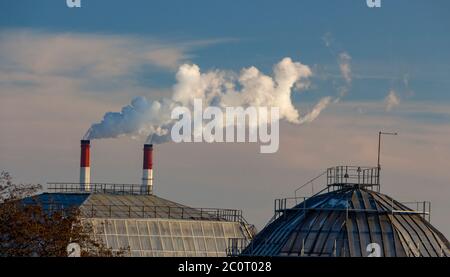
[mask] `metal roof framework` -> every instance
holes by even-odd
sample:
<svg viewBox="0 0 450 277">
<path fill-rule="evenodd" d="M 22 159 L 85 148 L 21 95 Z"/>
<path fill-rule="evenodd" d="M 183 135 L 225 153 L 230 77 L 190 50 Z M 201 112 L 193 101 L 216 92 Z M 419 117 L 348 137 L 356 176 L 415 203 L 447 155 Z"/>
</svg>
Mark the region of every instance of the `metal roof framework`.
<svg viewBox="0 0 450 277">
<path fill-rule="evenodd" d="M 312 197 L 298 197 L 279 199 L 275 200 L 275 212 L 273 217 L 266 226 L 242 252 L 238 249 L 230 249 L 229 253 L 234 254 L 264 256 L 312 256 L 339 257 L 344 256 L 359 257 L 371 255 L 373 249 L 369 245 L 375 242 L 380 248 L 380 255 L 388 257 L 411 256 L 435 257 L 450 256 L 449 250 L 450 245 L 447 239 L 429 223 L 431 206 L 429 202 L 411 202 L 407 204 L 416 206 L 416 210 L 379 192 L 379 168 L 347 167 L 332 167 L 300 188 L 307 189 L 317 183 L 321 177 L 326 179 L 326 187 L 314 194 L 314 189 L 311 190 Z M 239 246 L 238 241 L 229 244 Z M 348 174 L 350 168 L 356 173 Z M 291 207 L 288 202 L 295 203 Z"/>
<path fill-rule="evenodd" d="M 168 218 L 175 219 L 208 220 L 241 222 L 249 225 L 243 216 L 241 210 L 235 209 L 201 208 L 193 208 L 177 203 L 137 189 L 140 185 L 126 184 L 91 184 L 91 191 L 85 191 L 80 188 L 80 184 L 72 183 L 49 183 L 49 189 L 50 193 L 44 193 L 22 200 L 26 204 L 33 204 L 39 203 L 44 209 L 49 211 L 79 207 L 82 216 L 90 218 L 95 217 L 122 218 Z"/>
<path fill-rule="evenodd" d="M 129 248 L 125 255 L 136 256 L 147 256 L 168 257 L 179 256 L 183 257 L 192 256 L 226 256 L 227 242 L 231 239 L 243 239 L 249 242 L 256 232 L 253 226 L 247 223 L 240 210 L 232 209 L 193 208 L 135 189 L 139 186 L 124 184 L 98 184 L 92 185 L 90 191 L 81 190 L 79 184 L 65 183 L 52 183 L 49 189 L 52 193 L 44 193 L 21 200 L 26 205 L 41 205 L 46 212 L 58 211 L 62 210 L 70 212 L 72 208 L 78 208 L 83 222 L 89 222 L 94 228 L 93 236 L 114 251 Z"/>
</svg>

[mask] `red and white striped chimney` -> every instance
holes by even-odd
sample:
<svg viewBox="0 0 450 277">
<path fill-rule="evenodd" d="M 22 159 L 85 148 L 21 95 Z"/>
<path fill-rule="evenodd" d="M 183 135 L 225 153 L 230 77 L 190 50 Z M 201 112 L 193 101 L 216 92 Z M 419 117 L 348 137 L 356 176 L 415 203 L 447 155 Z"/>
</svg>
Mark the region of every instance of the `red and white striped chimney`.
<svg viewBox="0 0 450 277">
<path fill-rule="evenodd" d="M 151 144 L 144 144 L 143 155 L 143 168 L 142 187 L 142 191 L 147 193 L 149 194 L 153 194 L 153 145 Z"/>
<path fill-rule="evenodd" d="M 81 140 L 81 146 L 80 167 L 80 182 L 81 190 L 89 191 L 90 189 L 90 140 Z"/>
</svg>

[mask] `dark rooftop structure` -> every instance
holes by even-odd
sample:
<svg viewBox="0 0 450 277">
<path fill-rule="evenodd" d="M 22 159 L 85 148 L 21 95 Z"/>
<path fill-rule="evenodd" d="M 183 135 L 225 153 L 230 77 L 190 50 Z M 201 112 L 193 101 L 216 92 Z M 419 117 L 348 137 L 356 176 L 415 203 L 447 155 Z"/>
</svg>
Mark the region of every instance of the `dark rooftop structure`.
<svg viewBox="0 0 450 277">
<path fill-rule="evenodd" d="M 46 211 L 79 209 L 82 220 L 87 221 L 93 225 L 95 238 L 104 242 L 106 246 L 116 252 L 129 247 L 131 256 L 225 256 L 228 241 L 234 239 L 243 240 L 249 242 L 255 233 L 254 227 L 246 222 L 241 210 L 229 209 L 193 208 L 159 197 L 147 191 L 141 191 L 141 185 L 103 184 L 89 183 L 90 190 L 86 191 L 80 184 L 64 183 L 51 183 L 48 188 L 48 192 L 24 199 L 24 204 L 40 204 Z"/>
<path fill-rule="evenodd" d="M 79 184 L 70 184 L 50 183 L 49 192 L 38 195 L 32 198 L 28 198 L 23 201 L 27 204 L 40 203 L 47 211 L 74 208 L 79 208 L 82 216 L 89 218 L 95 217 L 100 218 L 156 218 L 179 219 L 204 220 L 229 221 L 243 221 L 242 211 L 233 209 L 192 208 L 157 196 L 152 194 L 138 192 L 140 185 L 102 184 L 91 184 L 92 191 L 88 192 L 78 189 Z"/>
<path fill-rule="evenodd" d="M 430 216 L 431 204 L 427 202 L 417 202 L 401 203 L 379 192 L 379 168 L 340 166 L 328 169 L 320 175 L 296 190 L 295 197 L 275 200 L 275 214 L 266 226 L 241 253 L 239 246 L 239 241 L 235 241 L 229 250 L 229 254 L 255 256 L 309 256 L 332 257 L 364 257 L 372 255 L 387 257 L 448 257 L 450 245 L 446 237 L 430 224 Z M 310 197 L 297 197 L 298 192 L 305 189 L 314 188 L 314 184 L 326 184 L 324 188 Z"/>
</svg>

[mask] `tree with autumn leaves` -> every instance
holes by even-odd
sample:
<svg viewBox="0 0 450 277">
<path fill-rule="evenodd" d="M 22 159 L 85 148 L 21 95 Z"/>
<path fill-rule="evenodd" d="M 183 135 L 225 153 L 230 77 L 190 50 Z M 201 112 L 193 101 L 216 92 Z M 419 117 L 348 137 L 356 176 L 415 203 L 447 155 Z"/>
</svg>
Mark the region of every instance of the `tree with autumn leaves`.
<svg viewBox="0 0 450 277">
<path fill-rule="evenodd" d="M 68 256 L 67 247 L 69 243 L 77 243 L 81 249 L 81 256 L 122 256 L 126 251 L 114 252 L 105 246 L 103 242 L 95 240 L 91 234 L 93 233 L 93 227 L 88 220 L 83 220 L 79 215 L 79 210 L 76 208 L 61 210 L 45 211 L 42 205 L 36 204 L 24 204 L 22 200 L 27 197 L 31 197 L 43 189 L 38 185 L 24 185 L 14 184 L 11 177 L 8 173 L 4 171 L 0 173 L 0 257 L 17 256 Z"/>
</svg>

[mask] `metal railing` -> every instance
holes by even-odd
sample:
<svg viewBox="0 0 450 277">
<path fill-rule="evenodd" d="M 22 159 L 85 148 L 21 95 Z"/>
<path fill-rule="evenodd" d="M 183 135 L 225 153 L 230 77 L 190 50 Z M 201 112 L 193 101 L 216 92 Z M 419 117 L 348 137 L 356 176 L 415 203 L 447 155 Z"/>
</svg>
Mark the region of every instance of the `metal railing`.
<svg viewBox="0 0 450 277">
<path fill-rule="evenodd" d="M 325 191 L 335 190 L 335 187 L 350 186 L 358 185 L 359 186 L 363 186 L 367 188 L 377 187 L 377 191 L 379 191 L 380 177 L 380 172 L 379 168 L 375 167 L 347 166 L 337 166 L 328 168 L 317 176 L 295 189 L 294 194 L 294 198 L 303 198 L 304 195 L 314 196 Z M 300 197 L 300 192 L 304 192 L 302 197 Z"/>
<path fill-rule="evenodd" d="M 329 173 L 327 172 L 329 171 L 325 171 L 323 172 L 314 178 L 310 180 L 301 186 L 297 188 L 294 192 L 295 198 L 299 197 L 296 195 L 300 192 L 299 191 L 307 189 L 311 192 L 311 196 L 313 196 L 315 193 L 315 185 L 317 184 L 321 186 L 324 184 L 325 180 L 321 180 L 322 176 L 324 179 L 325 174 Z"/>
<path fill-rule="evenodd" d="M 431 202 L 427 201 L 399 202 L 408 208 L 404 210 L 396 210 L 392 202 L 389 210 L 363 209 L 355 209 L 349 208 L 349 203 L 346 203 L 345 208 L 335 208 L 331 209 L 323 208 L 307 208 L 307 200 L 312 197 L 318 195 L 348 186 L 359 186 L 367 189 L 371 189 L 375 186 L 379 193 L 380 181 L 380 168 L 376 167 L 358 166 L 335 166 L 328 169 L 296 189 L 294 192 L 294 197 L 283 198 L 274 200 L 274 215 L 268 224 L 272 222 L 282 215 L 286 215 L 286 211 L 292 210 L 315 211 L 323 210 L 344 211 L 348 214 L 354 212 L 367 212 L 401 214 L 418 214 L 430 222 L 431 218 Z M 306 189 L 306 194 L 310 193 L 310 197 L 299 196 L 299 192 Z M 296 206 L 302 202 L 303 206 Z"/>
<path fill-rule="evenodd" d="M 106 216 L 125 217 L 155 218 L 163 216 L 174 219 L 196 219 L 224 221 L 239 222 L 245 226 L 249 236 L 253 236 L 256 232 L 254 225 L 248 223 L 244 218 L 241 210 L 233 209 L 203 208 L 181 207 L 154 205 L 121 205 L 83 204 L 81 210 L 82 215 L 86 217 L 95 217 L 101 215 Z M 57 182 L 47 183 L 47 191 L 53 193 L 100 193 L 120 195 L 150 195 L 153 194 L 140 184 L 95 183 L 88 184 L 88 189 L 83 189 L 84 184 L 79 183 Z M 58 210 L 66 208 L 62 204 L 54 203 L 45 203 L 48 210 Z"/>
<path fill-rule="evenodd" d="M 74 212 L 79 211 L 80 216 L 87 218 L 105 217 L 114 218 L 158 218 L 196 220 L 225 221 L 232 222 L 238 222 L 244 224 L 249 230 L 253 230 L 254 226 L 248 223 L 243 216 L 242 210 L 232 209 L 206 208 L 201 208 L 181 207 L 162 205 L 123 205 L 113 204 L 109 205 L 97 204 L 84 204 L 80 207 L 70 206 L 55 202 L 40 202 L 39 205 L 43 207 L 44 211 L 49 213 L 62 211 L 69 212 Z"/>
<path fill-rule="evenodd" d="M 287 198 L 275 199 L 274 202 L 274 219 L 276 219 L 283 214 L 288 210 L 291 210 L 300 203 L 304 203 L 303 204 L 306 209 L 306 205 L 307 199 L 310 197 L 289 197 Z"/>
<path fill-rule="evenodd" d="M 420 214 L 421 214 L 423 218 L 429 222 L 431 222 L 431 201 L 411 201 L 407 202 L 399 202 L 409 208 L 411 210 L 416 211 Z M 405 211 L 399 211 L 392 208 L 393 212 L 400 213 Z"/>
<path fill-rule="evenodd" d="M 99 205 L 95 204 L 89 205 L 84 204 L 81 208 L 81 214 L 85 217 L 100 217 L 104 216 L 108 217 L 127 218 L 156 218 L 185 219 L 193 219 L 225 221 L 240 222 L 244 222 L 241 210 L 226 209 L 204 208 L 178 207 L 171 206 L 127 205 Z"/>
<path fill-rule="evenodd" d="M 241 255 L 242 251 L 250 244 L 251 240 L 244 238 L 229 238 L 227 242 L 226 253 L 227 256 L 230 257 L 235 257 Z"/>
<path fill-rule="evenodd" d="M 360 185 L 361 186 L 379 186 L 380 182 L 379 176 L 380 170 L 378 167 L 372 167 L 350 166 L 336 166 L 327 169 L 327 185 L 330 186 Z"/>
<path fill-rule="evenodd" d="M 146 195 L 153 194 L 148 189 L 140 184 L 126 184 L 104 183 L 91 183 L 87 184 L 75 183 L 60 183 L 47 183 L 47 190 L 53 193 L 57 192 L 70 193 L 98 193 L 121 194 L 129 194 Z"/>
<path fill-rule="evenodd" d="M 351 206 L 348 199 L 344 204 L 345 208 L 322 208 L 308 207 L 307 204 L 308 197 L 293 197 L 289 198 L 274 199 L 274 214 L 272 221 L 287 213 L 287 211 L 302 211 L 306 213 L 310 211 L 324 211 L 345 212 L 347 216 L 351 213 L 366 213 L 389 214 L 397 215 L 404 214 L 416 214 L 420 215 L 429 222 L 431 222 L 431 202 L 429 201 L 396 202 L 405 206 L 407 208 L 399 210 L 395 208 L 394 202 L 389 202 L 389 208 L 384 210 L 363 208 L 355 209 L 357 208 L 348 208 Z M 304 204 L 299 207 L 298 203 Z"/>
</svg>

